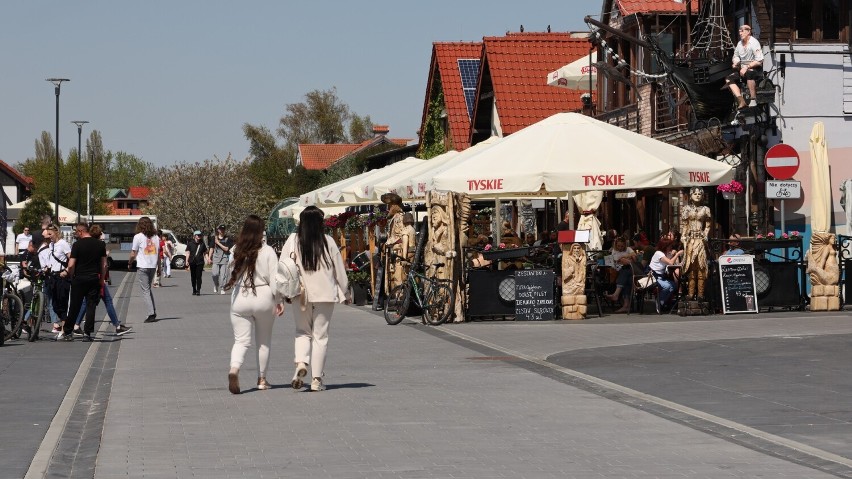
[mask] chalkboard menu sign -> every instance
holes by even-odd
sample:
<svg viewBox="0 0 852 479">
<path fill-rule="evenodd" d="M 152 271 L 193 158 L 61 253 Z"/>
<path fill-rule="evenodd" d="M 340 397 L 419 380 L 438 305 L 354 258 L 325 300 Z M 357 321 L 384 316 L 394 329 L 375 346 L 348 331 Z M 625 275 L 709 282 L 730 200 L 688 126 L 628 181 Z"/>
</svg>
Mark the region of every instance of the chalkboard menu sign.
<svg viewBox="0 0 852 479">
<path fill-rule="evenodd" d="M 723 314 L 742 313 L 758 313 L 758 308 L 754 274 L 754 257 L 750 255 L 736 255 L 734 256 L 720 256 L 719 261 L 719 266 Z"/>
<path fill-rule="evenodd" d="M 554 304 L 554 272 L 550 270 L 518 270 L 514 272 L 515 278 L 515 320 L 523 320 L 542 321 L 553 320 Z"/>
</svg>

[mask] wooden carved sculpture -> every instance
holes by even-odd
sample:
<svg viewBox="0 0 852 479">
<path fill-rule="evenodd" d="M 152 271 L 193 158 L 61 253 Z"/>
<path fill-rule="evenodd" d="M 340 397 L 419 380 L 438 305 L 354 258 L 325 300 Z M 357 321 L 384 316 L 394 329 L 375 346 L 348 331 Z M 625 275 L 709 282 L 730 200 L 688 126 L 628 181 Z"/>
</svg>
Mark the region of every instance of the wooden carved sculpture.
<svg viewBox="0 0 852 479">
<path fill-rule="evenodd" d="M 839 286 L 840 271 L 835 248 L 835 234 L 820 232 L 813 232 L 811 238 L 811 246 L 806 254 L 807 260 L 807 271 L 812 285 L 810 311 L 836 311 L 840 309 Z"/>
<path fill-rule="evenodd" d="M 562 295 L 561 299 L 563 319 L 585 319 L 587 310 L 587 300 L 585 295 L 586 267 L 587 260 L 584 245 L 580 243 L 562 244 Z"/>
<path fill-rule="evenodd" d="M 712 223 L 710 209 L 701 204 L 705 194 L 701 187 L 692 187 L 689 194 L 689 203 L 681 209 L 681 236 L 684 246 L 683 274 L 688 282 L 688 299 L 694 299 L 703 300 L 705 292 L 705 284 L 708 273 L 707 240 Z"/>
<path fill-rule="evenodd" d="M 393 256 L 405 257 L 403 253 L 403 246 L 405 231 L 401 202 L 401 198 L 397 195 L 393 194 L 384 194 L 381 198 L 383 202 L 389 206 L 388 212 L 389 216 L 387 224 L 387 240 L 385 244 L 385 291 L 390 291 L 404 280 L 405 274 L 404 262 Z"/>
<path fill-rule="evenodd" d="M 453 265 L 453 271 L 452 275 L 453 281 L 452 287 L 455 295 L 455 313 L 453 317 L 453 322 L 465 322 L 463 297 L 465 293 L 465 286 L 463 283 L 463 264 L 464 259 L 460 253 L 468 246 L 468 234 L 471 230 L 470 226 L 471 214 L 471 202 L 468 193 L 453 193 L 453 200 L 456 220 L 455 222 L 454 237 L 458 239 L 455 249 L 456 253 L 452 261 Z"/>
<path fill-rule="evenodd" d="M 454 264 L 446 259 L 455 257 L 454 239 L 455 235 L 451 219 L 454 219 L 451 194 L 431 191 L 427 197 L 428 203 L 429 233 L 427 246 L 424 257 L 425 264 L 430 265 L 443 263 L 443 266 L 426 269 L 439 279 L 448 280 L 452 278 Z"/>
</svg>

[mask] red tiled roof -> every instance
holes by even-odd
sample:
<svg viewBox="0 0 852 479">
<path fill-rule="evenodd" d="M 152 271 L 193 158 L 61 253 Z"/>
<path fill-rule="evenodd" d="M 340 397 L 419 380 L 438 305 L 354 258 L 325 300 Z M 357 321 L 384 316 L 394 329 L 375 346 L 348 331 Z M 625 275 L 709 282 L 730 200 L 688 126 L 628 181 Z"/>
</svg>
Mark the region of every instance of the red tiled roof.
<svg viewBox="0 0 852 479">
<path fill-rule="evenodd" d="M 25 186 L 25 189 L 30 189 L 33 185 L 33 178 L 31 177 L 25 176 L 5 162 L 0 159 L 0 169 L 1 169 L 14 179 L 20 183 Z"/>
<path fill-rule="evenodd" d="M 622 15 L 662 13 L 677 14 L 686 12 L 686 1 L 679 2 L 674 0 L 615 0 L 618 7 Z M 692 6 L 693 13 L 695 13 L 696 7 Z"/>
<path fill-rule="evenodd" d="M 421 124 L 421 128 L 425 125 L 430 101 L 432 94 L 431 88 L 436 74 L 440 77 L 443 90 L 445 107 L 448 121 L 450 142 L 453 149 L 462 150 L 470 146 L 470 120 L 462 86 L 461 78 L 458 66 L 458 59 L 480 59 L 482 52 L 482 42 L 434 42 L 429 79 Z"/>
<path fill-rule="evenodd" d="M 128 188 L 128 198 L 139 199 L 147 199 L 151 192 L 151 188 L 146 186 L 133 186 Z"/>
<path fill-rule="evenodd" d="M 564 89 L 547 85 L 547 74 L 588 54 L 591 46 L 587 39 L 573 37 L 568 33 L 511 33 L 504 37 L 484 37 L 484 50 L 494 90 L 494 97 L 503 134 L 508 135 L 556 113 L 581 110 L 582 106 L 581 95 L 586 91 Z M 477 112 L 477 116 L 489 112 Z"/>
<path fill-rule="evenodd" d="M 383 135 L 377 135 L 358 144 L 299 144 L 299 154 L 302 166 L 309 170 L 324 170 L 343 158 L 358 152 L 383 143 L 391 143 L 400 146 L 405 146 L 413 139 L 397 138 L 389 138 Z"/>
<path fill-rule="evenodd" d="M 342 157 L 345 156 L 361 146 L 358 144 L 300 144 L 298 148 L 302 166 L 309 170 L 321 170 L 326 169 Z"/>
</svg>

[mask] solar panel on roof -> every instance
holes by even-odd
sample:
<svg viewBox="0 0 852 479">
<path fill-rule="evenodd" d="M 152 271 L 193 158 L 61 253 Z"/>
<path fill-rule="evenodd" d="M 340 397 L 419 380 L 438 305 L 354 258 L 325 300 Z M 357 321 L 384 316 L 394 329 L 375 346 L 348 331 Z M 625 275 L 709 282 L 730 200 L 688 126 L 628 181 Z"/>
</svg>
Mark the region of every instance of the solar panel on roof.
<svg viewBox="0 0 852 479">
<path fill-rule="evenodd" d="M 469 118 L 472 118 L 475 102 L 475 94 L 478 78 L 480 63 L 480 59 L 458 59 L 457 61 Z"/>
</svg>

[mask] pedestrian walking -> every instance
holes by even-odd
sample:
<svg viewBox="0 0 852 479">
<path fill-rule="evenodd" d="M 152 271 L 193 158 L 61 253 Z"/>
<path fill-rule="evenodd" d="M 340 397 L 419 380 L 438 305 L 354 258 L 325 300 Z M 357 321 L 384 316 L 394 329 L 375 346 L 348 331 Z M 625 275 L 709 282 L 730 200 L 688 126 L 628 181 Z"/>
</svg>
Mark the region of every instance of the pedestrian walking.
<svg viewBox="0 0 852 479">
<path fill-rule="evenodd" d="M 230 310 L 230 318 L 234 335 L 234 344 L 231 351 L 230 368 L 228 376 L 229 391 L 234 394 L 240 394 L 238 374 L 250 345 L 253 328 L 257 349 L 257 367 L 258 373 L 257 386 L 259 390 L 271 389 L 266 377 L 271 345 L 272 333 L 275 317 L 283 315 L 284 305 L 276 284 L 276 275 L 278 258 L 273 248 L 263 243 L 264 221 L 256 215 L 248 215 L 237 238 L 236 246 L 228 249 L 234 251 L 231 276 L 222 287 L 222 291 L 233 289 Z"/>
<path fill-rule="evenodd" d="M 71 249 L 67 272 L 72 278 L 70 294 L 70 303 L 69 318 L 74 318 L 65 322 L 63 329 L 64 340 L 73 342 L 73 331 L 76 319 L 81 309 L 84 297 L 88 305 L 86 312 L 83 333 L 86 340 L 91 341 L 94 330 L 94 325 L 96 306 L 100 296 L 100 291 L 103 286 L 107 268 L 105 243 L 89 235 L 89 226 L 83 222 L 79 222 L 75 227 L 75 231 L 78 237 Z"/>
<path fill-rule="evenodd" d="M 42 231 L 43 242 L 36 252 L 40 269 L 47 271 L 51 271 L 52 257 L 52 248 L 54 230 L 47 226 Z M 60 321 L 58 316 L 52 307 L 53 289 L 53 278 L 49 275 L 46 279 L 44 287 L 45 303 L 49 315 L 53 324 L 52 333 L 57 334 L 61 333 Z"/>
<path fill-rule="evenodd" d="M 225 294 L 225 291 L 219 286 L 224 284 L 229 279 L 229 266 L 231 250 L 234 245 L 234 241 L 226 233 L 226 229 L 225 225 L 219 225 L 216 230 L 216 234 L 213 239 L 213 244 L 209 250 L 208 254 L 209 256 L 208 260 L 212 267 L 213 293 Z"/>
<path fill-rule="evenodd" d="M 299 305 L 293 308 L 296 328 L 295 345 L 295 359 L 296 369 L 290 385 L 295 389 L 301 389 L 309 366 L 312 379 L 310 387 L 312 391 L 326 390 L 323 382 L 325 362 L 327 353 L 329 323 L 336 303 L 350 303 L 348 282 L 341 254 L 333 238 L 324 234 L 324 213 L 316 206 L 308 206 L 300 215 L 300 222 L 296 233 L 290 235 L 282 249 L 281 258 L 289 257 L 294 259 L 300 270 L 304 292 L 297 299 Z"/>
<path fill-rule="evenodd" d="M 202 281 L 202 275 L 206 259 L 207 245 L 203 242 L 201 231 L 197 230 L 193 234 L 193 238 L 187 246 L 189 257 L 186 263 L 186 267 L 190 270 L 190 277 L 193 290 L 192 294 L 200 296 Z"/>
<path fill-rule="evenodd" d="M 17 235 L 16 240 L 18 254 L 21 255 L 25 253 L 32 239 L 32 235 L 30 233 L 30 227 L 24 227 L 21 233 Z"/>
<path fill-rule="evenodd" d="M 63 238 L 55 224 L 49 224 L 47 228 L 51 242 L 47 256 L 49 263 L 48 267 L 52 274 L 47 278 L 49 294 L 49 313 L 54 325 L 53 332 L 57 333 L 57 339 L 63 339 L 63 326 L 67 319 L 69 295 L 71 283 L 67 270 L 68 261 L 71 250 L 70 244 Z"/>
<path fill-rule="evenodd" d="M 156 273 L 159 256 L 159 241 L 152 220 L 146 216 L 142 216 L 136 224 L 136 233 L 133 238 L 128 266 L 128 270 L 132 262 L 136 260 L 137 272 L 137 282 L 148 314 L 144 322 L 148 323 L 157 321 L 155 303 L 152 288 L 152 282 Z"/>
<path fill-rule="evenodd" d="M 161 236 L 162 264 L 162 273 L 164 277 L 171 278 L 171 262 L 173 258 L 174 250 L 174 243 L 170 240 L 166 234 L 162 233 Z"/>
<path fill-rule="evenodd" d="M 100 290 L 100 296 L 103 301 L 106 310 L 111 323 L 115 328 L 115 335 L 121 336 L 133 329 L 129 326 L 122 325 L 118 317 L 109 288 L 109 268 L 105 269 L 105 277 Z M 80 327 L 81 322 L 89 307 L 88 299 L 84 297 L 80 311 L 76 318 L 76 324 L 74 332 L 75 336 L 84 334 Z M 96 224 L 89 227 L 89 233 L 91 237 L 100 240 L 102 236 L 102 230 L 100 226 Z"/>
</svg>

